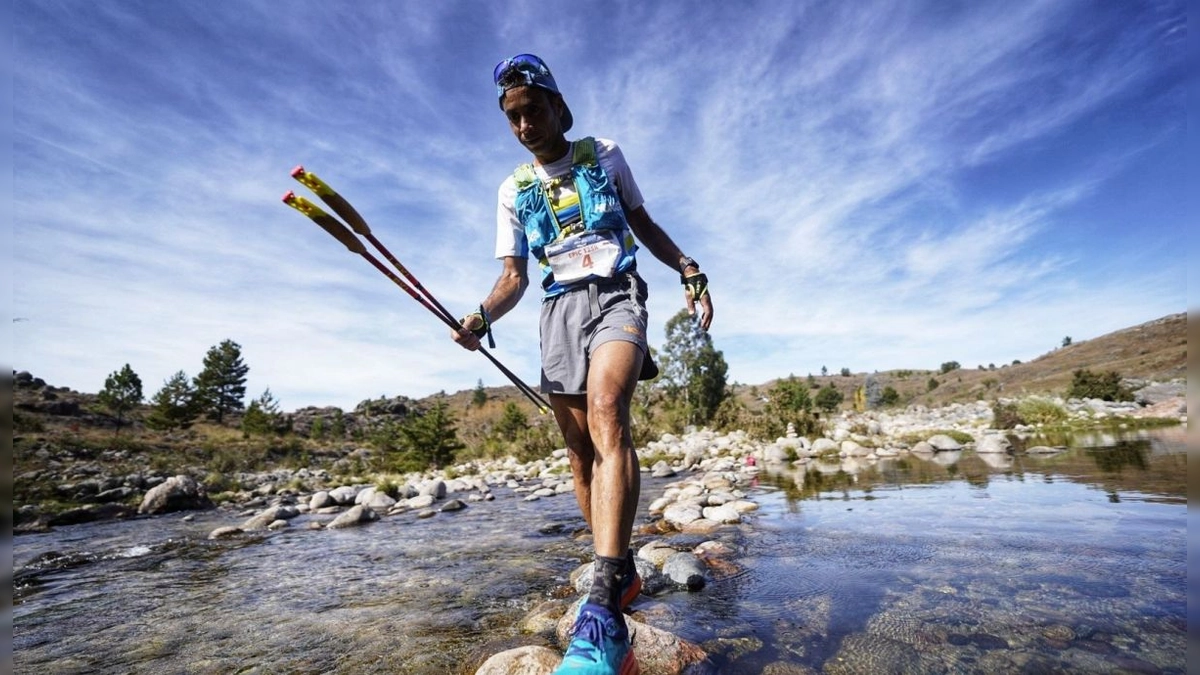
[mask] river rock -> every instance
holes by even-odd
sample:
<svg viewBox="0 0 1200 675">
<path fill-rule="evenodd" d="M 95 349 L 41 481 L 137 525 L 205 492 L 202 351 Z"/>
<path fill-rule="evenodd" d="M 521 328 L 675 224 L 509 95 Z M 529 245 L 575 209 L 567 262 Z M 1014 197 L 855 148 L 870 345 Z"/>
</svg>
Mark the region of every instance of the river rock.
<svg viewBox="0 0 1200 675">
<path fill-rule="evenodd" d="M 337 505 L 344 506 L 353 505 L 359 490 L 352 486 L 339 486 L 329 492 L 329 495 Z"/>
<path fill-rule="evenodd" d="M 704 667 L 710 664 L 704 649 L 676 635 L 641 622 L 627 616 L 625 620 L 631 636 L 631 643 L 643 675 L 681 675 L 685 673 L 712 672 Z M 570 635 L 578 609 L 578 603 L 572 605 L 559 621 L 557 629 L 557 637 L 564 650 L 569 643 Z"/>
<path fill-rule="evenodd" d="M 285 520 L 296 517 L 299 513 L 295 507 L 282 505 L 269 508 L 243 522 L 240 527 L 245 531 L 250 531 L 266 529 L 277 520 Z"/>
<path fill-rule="evenodd" d="M 663 518 L 674 527 L 681 529 L 690 523 L 701 518 L 703 514 L 701 508 L 691 503 L 683 502 L 685 503 L 675 503 L 665 509 L 663 513 Z"/>
<path fill-rule="evenodd" d="M 427 495 L 420 495 L 406 500 L 407 506 L 413 509 L 422 509 L 427 508 L 433 504 L 436 499 L 431 495 L 425 494 Z"/>
<path fill-rule="evenodd" d="M 445 498 L 447 494 L 447 486 L 444 480 L 439 479 L 435 479 L 426 482 L 421 485 L 419 489 L 419 495 L 425 495 L 432 496 L 434 500 L 440 500 Z"/>
<path fill-rule="evenodd" d="M 503 651 L 490 657 L 476 670 L 476 675 L 550 675 L 562 660 L 562 656 L 556 651 L 544 646 L 531 645 Z"/>
<path fill-rule="evenodd" d="M 138 510 L 138 514 L 157 514 L 185 510 L 214 508 L 214 506 L 198 483 L 188 475 L 177 475 L 150 489 L 146 494 Z"/>
<path fill-rule="evenodd" d="M 467 508 L 467 504 L 461 500 L 457 499 L 452 499 L 445 503 L 440 509 L 441 512 L 452 512 L 462 510 Z"/>
<path fill-rule="evenodd" d="M 702 561 L 692 553 L 678 552 L 668 558 L 663 566 L 663 574 L 679 585 L 686 587 L 690 591 L 696 591 L 702 589 L 706 583 L 705 574 L 706 570 Z"/>
<path fill-rule="evenodd" d="M 362 505 L 356 505 L 339 515 L 331 522 L 327 525 L 327 529 L 337 529 L 351 527 L 380 519 L 378 514 L 369 507 Z"/>
<path fill-rule="evenodd" d="M 822 437 L 824 438 L 819 438 L 814 441 L 811 448 L 811 454 L 818 455 L 833 451 L 839 451 L 840 449 L 838 442 L 832 439 Z"/>
<path fill-rule="evenodd" d="M 741 522 L 741 514 L 733 507 L 729 505 L 723 505 L 719 506 L 711 506 L 703 508 L 703 518 L 724 524 L 735 524 Z"/>
<path fill-rule="evenodd" d="M 1010 441 L 1003 436 L 990 434 L 984 436 L 976 442 L 975 450 L 977 454 L 1000 454 L 1007 453 L 1011 445 Z"/>
<path fill-rule="evenodd" d="M 1135 402 L 1143 406 L 1149 406 L 1161 403 L 1173 399 L 1186 397 L 1186 384 L 1179 382 L 1171 382 L 1169 383 L 1153 383 L 1143 387 L 1135 392 L 1134 397 Z"/>
<path fill-rule="evenodd" d="M 386 510 L 397 504 L 397 500 L 383 492 L 375 491 L 364 504 L 377 511 L 381 511 Z"/>
<path fill-rule="evenodd" d="M 226 539 L 231 538 L 243 533 L 241 528 L 234 526 L 223 526 L 215 529 L 209 534 L 208 539 L 213 540 Z"/>
<path fill-rule="evenodd" d="M 323 490 L 315 493 L 309 498 L 309 507 L 310 511 L 317 511 L 320 509 L 330 506 L 336 505 L 336 501 L 331 497 L 329 492 Z"/>
<path fill-rule="evenodd" d="M 927 439 L 927 443 L 937 451 L 954 451 L 963 449 L 962 444 L 945 434 L 937 434 Z"/>
<path fill-rule="evenodd" d="M 573 602 L 567 599 L 553 598 L 540 603 L 527 612 L 518 625 L 519 630 L 523 633 L 539 635 L 554 636 L 558 622 Z"/>
</svg>

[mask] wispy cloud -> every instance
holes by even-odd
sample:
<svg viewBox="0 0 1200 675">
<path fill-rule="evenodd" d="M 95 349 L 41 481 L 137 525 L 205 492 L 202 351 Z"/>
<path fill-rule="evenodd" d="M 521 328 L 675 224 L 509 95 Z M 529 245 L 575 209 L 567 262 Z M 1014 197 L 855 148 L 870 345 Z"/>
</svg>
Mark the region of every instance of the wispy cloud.
<svg viewBox="0 0 1200 675">
<path fill-rule="evenodd" d="M 376 233 L 445 304 L 465 312 L 487 293 L 500 267 L 492 256 L 496 187 L 524 156 L 499 114 L 488 73 L 498 58 L 522 51 L 540 52 L 550 63 L 576 116 L 575 134 L 613 137 L 625 150 L 655 218 L 711 275 L 717 307 L 714 337 L 737 381 L 756 382 L 795 372 L 934 367 L 944 361 L 998 363 L 1038 356 L 1068 334 L 1080 339 L 1183 309 L 1187 258 L 1174 246 L 1188 224 L 1183 192 L 1183 3 L 1132 6 L 1049 1 L 1025 3 L 850 3 L 795 6 L 627 2 L 546 12 L 537 3 L 382 3 L 241 3 L 225 6 L 24 3 L 15 10 L 13 315 L 14 364 L 58 384 L 94 391 L 107 374 L 129 361 L 151 389 L 180 368 L 194 375 L 207 348 L 229 337 L 244 346 L 253 391 L 270 387 L 286 406 L 341 404 L 384 394 L 417 395 L 506 382 L 488 363 L 449 344 L 444 326 L 318 229 L 279 203 L 292 166 L 302 161 L 346 194 L 372 223 Z M 536 299 L 533 295 L 497 326 L 500 359 L 531 381 L 537 381 Z M 640 266 L 651 284 L 652 341 L 682 304 L 673 271 L 651 263 Z"/>
</svg>

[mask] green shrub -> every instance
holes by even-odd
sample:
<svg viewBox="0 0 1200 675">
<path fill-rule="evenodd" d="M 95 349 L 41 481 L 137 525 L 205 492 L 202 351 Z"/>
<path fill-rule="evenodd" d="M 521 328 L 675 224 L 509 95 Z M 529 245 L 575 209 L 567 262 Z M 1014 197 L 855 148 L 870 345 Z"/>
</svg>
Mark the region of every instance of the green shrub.
<svg viewBox="0 0 1200 675">
<path fill-rule="evenodd" d="M 1085 369 L 1074 371 L 1073 380 L 1066 395 L 1070 398 L 1088 398 L 1101 399 L 1107 401 L 1133 401 L 1133 393 L 1123 386 L 1121 376 L 1115 371 L 1108 371 L 1101 373 L 1094 373 Z"/>
<path fill-rule="evenodd" d="M 1040 424 L 1047 425 L 1065 422 L 1068 417 L 1067 411 L 1055 402 L 1050 400 L 1035 397 L 1022 400 L 1017 405 L 1017 414 L 1028 424 Z"/>
</svg>

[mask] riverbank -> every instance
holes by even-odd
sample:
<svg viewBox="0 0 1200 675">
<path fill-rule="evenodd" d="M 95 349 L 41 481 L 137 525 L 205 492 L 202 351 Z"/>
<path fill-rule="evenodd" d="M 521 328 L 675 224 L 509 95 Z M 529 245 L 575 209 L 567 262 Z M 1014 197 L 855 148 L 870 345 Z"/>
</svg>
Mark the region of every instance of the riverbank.
<svg viewBox="0 0 1200 675">
<path fill-rule="evenodd" d="M 784 438 L 765 444 L 741 435 L 700 430 L 653 443 L 662 465 L 648 468 L 634 543 L 647 590 L 632 607 L 645 672 L 870 672 L 872 664 L 901 663 L 912 672 L 949 672 L 978 662 L 1008 673 L 1024 664 L 1075 673 L 1134 666 L 1144 672 L 1176 672 L 1175 613 L 1155 619 L 1178 602 L 1173 551 L 1152 552 L 1174 540 L 1176 526 L 1144 508 L 1178 490 L 1157 488 L 1139 476 L 1179 476 L 1182 455 L 1159 456 L 1158 440 L 1130 445 L 1138 433 L 1089 434 L 1084 447 L 980 455 L 974 450 L 900 451 L 897 457 L 818 456 L 773 460 L 771 453 L 821 440 Z M 45 642 L 63 621 L 90 635 L 82 621 L 94 612 L 121 629 L 91 643 L 92 672 L 151 672 L 156 664 L 198 664 L 196 672 L 231 672 L 248 662 L 292 672 L 476 673 L 494 657 L 502 673 L 524 658 L 541 659 L 525 673 L 549 673 L 562 648 L 557 633 L 586 580 L 588 537 L 554 456 L 523 474 L 508 468 L 480 477 L 414 476 L 413 489 L 425 489 L 428 506 L 387 507 L 357 528 L 328 527 L 355 506 L 310 508 L 318 493 L 268 495 L 260 506 L 224 504 L 214 509 L 62 528 L 64 540 L 52 532 L 20 539 L 45 552 L 30 566 L 28 546 L 18 545 L 18 653 L 23 663 L 61 666 L 70 643 Z M 276 626 L 266 650 L 243 638 L 264 622 Z M 922 442 L 959 435 L 941 415 Z M 357 485 L 327 492 L 378 497 L 377 485 Z M 119 659 L 125 634 L 137 644 L 160 645 Z M 130 568 L 99 586 L 90 578 L 115 564 Z M 1183 446 L 1181 425 L 1149 435 Z M 97 588 L 123 608 L 94 608 Z M 1063 476 L 1103 489 L 1090 498 Z M 1111 536 L 1115 508 L 1130 531 Z M 36 609 L 60 601 L 69 619 Z M 216 530 L 244 525 L 252 528 L 206 541 Z M 167 601 L 131 611 L 146 593 Z M 63 577 L 79 576 L 80 597 L 70 594 Z M 130 539 L 116 534 L 128 526 L 145 533 Z M 281 505 L 296 508 L 296 517 L 279 519 Z M 741 522 L 723 522 L 726 505 Z M 207 622 L 179 624 L 193 613 Z M 442 509 L 458 499 L 466 508 Z M 858 430 L 864 419 L 844 419 Z"/>
</svg>

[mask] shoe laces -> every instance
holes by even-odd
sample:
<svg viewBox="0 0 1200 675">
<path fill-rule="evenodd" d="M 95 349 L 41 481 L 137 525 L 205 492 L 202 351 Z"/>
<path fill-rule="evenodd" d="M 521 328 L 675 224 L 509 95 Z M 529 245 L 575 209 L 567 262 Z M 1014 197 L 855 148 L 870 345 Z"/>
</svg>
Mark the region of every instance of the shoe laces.
<svg viewBox="0 0 1200 675">
<path fill-rule="evenodd" d="M 579 656 L 593 659 L 598 656 L 595 652 L 603 651 L 604 636 L 609 635 L 616 635 L 616 627 L 613 619 L 605 619 L 590 611 L 585 611 L 580 616 L 571 632 L 573 637 L 567 652 L 567 656 Z"/>
</svg>

